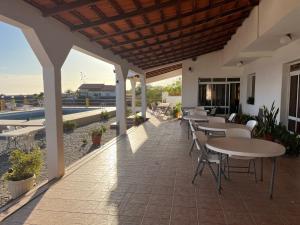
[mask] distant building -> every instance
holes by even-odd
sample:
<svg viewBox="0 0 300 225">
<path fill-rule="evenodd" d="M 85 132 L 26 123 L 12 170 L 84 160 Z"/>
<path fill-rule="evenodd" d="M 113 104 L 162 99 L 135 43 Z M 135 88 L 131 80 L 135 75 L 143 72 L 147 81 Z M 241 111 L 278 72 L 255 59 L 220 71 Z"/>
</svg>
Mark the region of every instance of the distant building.
<svg viewBox="0 0 300 225">
<path fill-rule="evenodd" d="M 78 93 L 79 97 L 87 97 L 92 99 L 107 98 L 111 98 L 116 96 L 115 87 L 115 85 L 96 84 L 82 84 L 78 89 Z"/>
</svg>

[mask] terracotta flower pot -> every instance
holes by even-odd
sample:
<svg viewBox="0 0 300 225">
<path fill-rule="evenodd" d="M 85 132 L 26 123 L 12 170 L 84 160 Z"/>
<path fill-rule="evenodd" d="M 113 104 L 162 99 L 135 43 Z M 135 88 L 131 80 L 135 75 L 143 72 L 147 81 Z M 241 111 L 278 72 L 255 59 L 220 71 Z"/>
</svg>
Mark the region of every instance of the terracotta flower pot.
<svg viewBox="0 0 300 225">
<path fill-rule="evenodd" d="M 92 137 L 92 141 L 93 145 L 100 145 L 101 143 L 101 139 L 102 135 L 93 134 Z"/>
<path fill-rule="evenodd" d="M 265 134 L 264 138 L 266 139 L 264 140 L 273 141 L 273 138 L 271 134 Z"/>
<path fill-rule="evenodd" d="M 24 180 L 16 181 L 12 181 L 8 180 L 8 191 L 10 192 L 12 199 L 14 199 L 18 198 L 18 197 L 32 189 L 35 183 L 36 176 L 34 174 L 33 176 Z"/>
</svg>

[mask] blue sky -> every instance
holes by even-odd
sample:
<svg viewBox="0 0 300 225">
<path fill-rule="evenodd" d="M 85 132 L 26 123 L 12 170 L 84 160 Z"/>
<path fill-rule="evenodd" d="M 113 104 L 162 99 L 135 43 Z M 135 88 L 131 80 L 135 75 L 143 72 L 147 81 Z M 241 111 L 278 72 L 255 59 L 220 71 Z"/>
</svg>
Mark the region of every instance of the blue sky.
<svg viewBox="0 0 300 225">
<path fill-rule="evenodd" d="M 34 54 L 20 29 L 4 23 L 0 22 L 0 93 L 9 94 L 28 94 L 37 93 L 43 91 L 42 70 L 41 65 Z M 82 82 L 80 74 L 82 72 L 85 76 L 85 83 L 96 83 L 115 84 L 115 75 L 113 72 L 114 68 L 112 65 L 87 55 L 72 49 L 62 68 L 62 91 L 69 89 L 76 90 Z M 174 81 L 174 79 L 157 83 L 158 84 L 163 85 Z M 127 89 L 130 89 L 130 82 L 127 82 Z"/>
</svg>

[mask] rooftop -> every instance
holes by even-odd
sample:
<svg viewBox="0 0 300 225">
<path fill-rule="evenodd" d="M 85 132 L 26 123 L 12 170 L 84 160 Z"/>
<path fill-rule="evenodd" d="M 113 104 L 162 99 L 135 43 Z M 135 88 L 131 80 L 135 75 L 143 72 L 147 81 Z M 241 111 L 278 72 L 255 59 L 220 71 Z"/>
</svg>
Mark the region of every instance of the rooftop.
<svg viewBox="0 0 300 225">
<path fill-rule="evenodd" d="M 111 85 L 99 84 L 83 84 L 77 89 L 81 90 L 84 89 L 88 89 L 90 91 L 115 91 L 115 85 Z"/>
</svg>

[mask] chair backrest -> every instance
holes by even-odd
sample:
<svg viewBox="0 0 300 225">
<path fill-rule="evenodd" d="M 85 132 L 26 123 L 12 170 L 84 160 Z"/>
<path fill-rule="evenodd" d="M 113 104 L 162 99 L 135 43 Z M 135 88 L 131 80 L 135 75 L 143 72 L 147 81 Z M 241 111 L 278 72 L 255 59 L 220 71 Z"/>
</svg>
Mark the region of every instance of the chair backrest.
<svg viewBox="0 0 300 225">
<path fill-rule="evenodd" d="M 246 127 L 252 132 L 255 127 L 257 126 L 258 122 L 255 120 L 250 120 L 246 123 Z"/>
<path fill-rule="evenodd" d="M 237 114 L 235 113 L 231 113 L 228 119 L 229 122 L 234 122 L 235 118 Z"/>
<path fill-rule="evenodd" d="M 192 120 L 189 120 L 189 124 L 191 132 L 194 133 L 195 131 L 195 130 Z"/>
<path fill-rule="evenodd" d="M 205 111 L 205 110 L 204 106 L 199 106 L 195 107 L 195 109 Z"/>
<path fill-rule="evenodd" d="M 208 117 L 209 122 L 218 123 L 225 123 L 225 121 L 226 123 L 225 118 L 221 117 Z"/>
<path fill-rule="evenodd" d="M 238 128 L 230 128 L 232 129 L 227 129 L 225 133 L 226 135 L 226 137 L 230 137 L 245 138 L 251 138 L 251 134 L 250 130 L 246 129 Z"/>
<path fill-rule="evenodd" d="M 195 134 L 195 138 L 196 136 L 195 142 L 197 150 L 201 151 L 201 153 L 204 149 L 205 151 L 205 145 L 206 143 L 208 138 L 203 131 L 196 131 Z"/>
<path fill-rule="evenodd" d="M 205 111 L 195 111 L 193 112 L 194 114 L 192 115 L 206 116 L 207 116 L 207 112 Z"/>
<path fill-rule="evenodd" d="M 16 130 L 16 127 L 14 126 L 6 126 L 8 131 L 12 131 Z"/>
<path fill-rule="evenodd" d="M 213 108 L 210 113 L 210 115 L 216 115 L 216 109 L 218 108 Z"/>
</svg>

